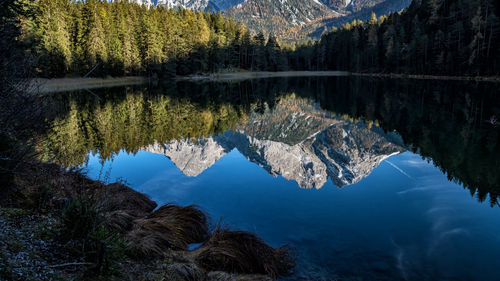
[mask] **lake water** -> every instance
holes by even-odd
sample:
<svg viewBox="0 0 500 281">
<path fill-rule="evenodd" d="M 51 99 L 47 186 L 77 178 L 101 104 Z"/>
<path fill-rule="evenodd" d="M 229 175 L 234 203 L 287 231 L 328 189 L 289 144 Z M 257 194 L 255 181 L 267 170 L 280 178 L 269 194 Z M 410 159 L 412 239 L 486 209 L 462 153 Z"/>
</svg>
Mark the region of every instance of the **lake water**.
<svg viewBox="0 0 500 281">
<path fill-rule="evenodd" d="M 55 94 L 49 99 L 52 109 L 48 118 L 52 128 L 44 136 L 43 158 L 68 166 L 83 166 L 90 177 L 108 182 L 123 180 L 135 189 L 148 195 L 159 204 L 174 202 L 182 205 L 195 204 L 210 214 L 213 225 L 221 221 L 234 228 L 253 231 L 274 247 L 288 243 L 295 247 L 297 254 L 296 273 L 289 280 L 500 280 L 500 209 L 497 197 L 500 193 L 500 127 L 494 119 L 500 118 L 500 93 L 499 84 L 433 81 L 368 79 L 347 77 L 263 79 L 234 82 L 171 82 L 148 86 L 117 88 Z"/>
</svg>

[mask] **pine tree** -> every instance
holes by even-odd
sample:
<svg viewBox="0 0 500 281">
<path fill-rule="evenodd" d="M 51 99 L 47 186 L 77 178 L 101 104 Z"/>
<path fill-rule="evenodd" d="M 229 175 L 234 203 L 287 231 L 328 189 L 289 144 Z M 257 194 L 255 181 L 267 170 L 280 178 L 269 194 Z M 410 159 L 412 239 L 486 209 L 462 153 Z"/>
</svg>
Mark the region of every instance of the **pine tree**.
<svg viewBox="0 0 500 281">
<path fill-rule="evenodd" d="M 108 59 L 108 54 L 106 42 L 106 35 L 103 23 L 106 19 L 107 15 L 106 11 L 100 2 L 93 0 L 88 0 L 86 7 L 86 11 L 85 13 L 88 17 L 86 21 L 86 26 L 88 26 L 88 38 L 85 40 L 87 44 L 85 47 L 86 53 L 86 57 L 88 61 L 90 69 L 98 68 L 100 64 L 102 70 L 102 65 L 107 63 Z"/>
<path fill-rule="evenodd" d="M 266 53 L 267 61 L 268 63 L 267 68 L 272 71 L 278 71 L 279 67 L 279 60 L 280 62 L 279 55 L 281 50 L 278 42 L 276 38 L 273 34 L 270 34 L 266 46 Z"/>
<path fill-rule="evenodd" d="M 251 69 L 261 70 L 265 70 L 267 68 L 266 47 L 265 49 L 266 40 L 263 33 L 259 32 L 254 38 L 255 45 L 253 57 L 254 57 L 254 64 Z"/>
<path fill-rule="evenodd" d="M 55 76 L 64 75 L 68 70 L 72 61 L 72 48 L 70 38 L 70 29 L 68 25 L 70 17 L 69 11 L 71 6 L 68 0 L 40 0 L 37 7 L 36 16 L 38 24 L 38 39 L 40 43 L 41 52 L 44 54 L 41 58 L 41 64 L 50 76 Z"/>
</svg>

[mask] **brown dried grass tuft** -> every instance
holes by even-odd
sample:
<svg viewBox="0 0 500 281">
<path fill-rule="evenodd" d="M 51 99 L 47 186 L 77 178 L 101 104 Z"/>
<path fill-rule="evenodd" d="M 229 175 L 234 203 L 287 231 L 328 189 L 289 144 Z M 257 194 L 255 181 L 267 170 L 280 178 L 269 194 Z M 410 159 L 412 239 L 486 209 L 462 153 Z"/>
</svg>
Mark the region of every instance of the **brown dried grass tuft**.
<svg viewBox="0 0 500 281">
<path fill-rule="evenodd" d="M 158 205 L 145 194 L 136 191 L 120 183 L 114 183 L 102 187 L 96 190 L 95 191 L 95 200 L 98 201 L 105 211 L 124 210 L 129 210 L 138 216 L 145 215 L 153 211 Z"/>
<path fill-rule="evenodd" d="M 118 211 L 109 212 L 105 214 L 106 219 L 106 225 L 111 228 L 116 230 L 122 233 L 125 233 L 132 230 L 134 226 L 134 222 L 137 218 L 138 217 L 134 215 L 127 211 L 118 210 Z"/>
<path fill-rule="evenodd" d="M 152 249 L 152 253 L 161 254 L 166 252 L 168 248 L 175 250 L 186 250 L 189 244 L 204 242 L 208 235 L 208 231 L 207 218 L 205 214 L 195 206 L 191 206 L 183 207 L 169 204 L 163 206 L 145 218 L 137 219 L 133 221 L 136 229 L 127 236 L 133 248 L 140 250 L 141 246 L 137 245 L 133 245 L 136 241 L 142 244 L 141 237 L 146 237 L 150 240 L 145 245 L 147 249 Z M 156 246 L 150 245 L 159 241 L 160 244 Z M 161 240 L 157 240 L 157 236 L 162 236 Z"/>
<path fill-rule="evenodd" d="M 188 281 L 195 281 L 206 280 L 206 273 L 195 264 L 193 263 L 174 263 L 168 265 L 165 271 L 164 280 Z"/>
<path fill-rule="evenodd" d="M 135 222 L 146 230 L 160 233 L 168 237 L 171 242 L 173 249 L 180 250 L 185 250 L 189 244 L 202 242 L 207 238 L 208 234 L 207 216 L 195 206 L 180 207 L 172 204 L 168 204 L 163 206 L 144 219 L 138 220 Z"/>
<path fill-rule="evenodd" d="M 274 249 L 266 244 L 261 238 L 251 233 L 244 231 L 231 231 L 218 227 L 211 236 L 199 249 L 194 252 L 196 264 L 208 271 L 222 271 L 234 273 L 249 274 L 259 274 L 266 275 L 274 279 L 291 274 L 292 270 L 295 265 L 295 261 L 289 246 Z"/>
<path fill-rule="evenodd" d="M 129 246 L 136 257 L 151 258 L 161 256 L 165 256 L 169 252 L 170 248 L 170 243 L 164 235 L 157 233 L 141 229 L 135 229 L 129 232 L 128 232 L 125 238 Z"/>
</svg>

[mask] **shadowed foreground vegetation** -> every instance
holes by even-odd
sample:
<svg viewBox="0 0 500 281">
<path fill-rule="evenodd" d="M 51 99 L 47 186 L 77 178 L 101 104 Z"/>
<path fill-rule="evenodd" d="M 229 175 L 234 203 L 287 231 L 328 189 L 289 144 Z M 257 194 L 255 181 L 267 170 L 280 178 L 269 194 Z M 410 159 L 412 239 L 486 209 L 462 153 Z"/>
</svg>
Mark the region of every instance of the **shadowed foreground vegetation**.
<svg viewBox="0 0 500 281">
<path fill-rule="evenodd" d="M 27 262 L 45 264 L 46 268 L 21 267 L 12 252 L 19 233 L 27 230 L 17 228 L 18 234 L 14 235 L 5 230 L 0 233 L 3 241 L 0 245 L 2 252 L 0 267 L 0 279 L 23 280 L 24 276 L 41 276 L 42 280 L 50 278 L 58 280 L 76 279 L 95 280 L 96 276 L 103 280 L 269 280 L 290 274 L 294 266 L 294 260 L 288 246 L 277 249 L 273 249 L 255 235 L 244 231 L 233 231 L 218 227 L 211 233 L 207 215 L 196 206 L 183 207 L 169 204 L 159 207 L 146 196 L 120 183 L 106 184 L 88 179 L 78 171 L 67 171 L 54 164 L 32 163 L 19 166 L 13 180 L 16 184 L 10 187 L 10 196 L 0 199 L 2 214 L 0 222 L 10 226 L 5 229 L 10 229 L 20 221 L 28 219 L 27 224 L 44 226 L 29 231 L 49 248 L 40 251 L 26 243 L 19 247 L 29 246 Z M 202 243 L 201 247 L 194 251 L 188 251 L 188 245 Z M 37 214 L 38 221 L 30 221 L 29 214 Z M 17 216 L 5 215 L 17 212 Z M 129 267 L 132 262 L 135 266 Z"/>
</svg>

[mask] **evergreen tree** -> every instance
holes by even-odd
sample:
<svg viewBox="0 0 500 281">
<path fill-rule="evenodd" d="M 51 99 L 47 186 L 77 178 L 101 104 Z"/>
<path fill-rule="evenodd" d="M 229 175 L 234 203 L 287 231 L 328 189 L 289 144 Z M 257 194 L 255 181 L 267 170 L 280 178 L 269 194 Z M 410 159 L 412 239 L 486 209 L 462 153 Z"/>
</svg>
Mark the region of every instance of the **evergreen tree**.
<svg viewBox="0 0 500 281">
<path fill-rule="evenodd" d="M 42 76 L 54 77 L 68 74 L 113 75 L 143 74 L 172 76 L 231 68 L 254 70 L 339 70 L 381 72 L 398 72 L 424 74 L 469 75 L 497 75 L 500 71 L 500 25 L 498 0 L 430 0 L 414 1 L 406 10 L 378 18 L 373 12 L 367 22 L 355 20 L 323 34 L 320 40 L 283 45 L 272 34 L 267 41 L 262 31 L 253 37 L 244 25 L 235 23 L 232 18 L 224 18 L 221 14 L 160 7 L 147 7 L 124 1 L 109 2 L 97 0 L 76 1 L 70 0 L 37 0 L 29 2 L 34 17 L 25 21 L 34 23 L 23 25 L 23 40 L 30 43 L 24 45 L 27 54 L 32 54 L 38 58 L 35 67 Z"/>
<path fill-rule="evenodd" d="M 280 65 L 280 54 L 281 50 L 278 42 L 275 36 L 271 34 L 270 33 L 266 46 L 267 68 L 271 71 L 277 71 L 281 68 Z"/>
<path fill-rule="evenodd" d="M 40 0 L 38 4 L 38 9 L 36 15 L 38 26 L 37 33 L 39 42 L 40 52 L 43 54 L 40 58 L 40 64 L 47 69 L 47 74 L 51 76 L 62 74 L 67 72 L 72 61 L 72 45 L 70 39 L 70 23 L 71 17 L 69 13 L 71 6 L 69 0 Z"/>
<path fill-rule="evenodd" d="M 251 69 L 259 70 L 263 70 L 267 69 L 267 65 L 266 50 L 265 46 L 266 44 L 266 40 L 263 33 L 259 32 L 254 38 L 255 45 L 253 57 L 254 57 L 254 61 L 253 59 L 254 64 Z"/>
</svg>

